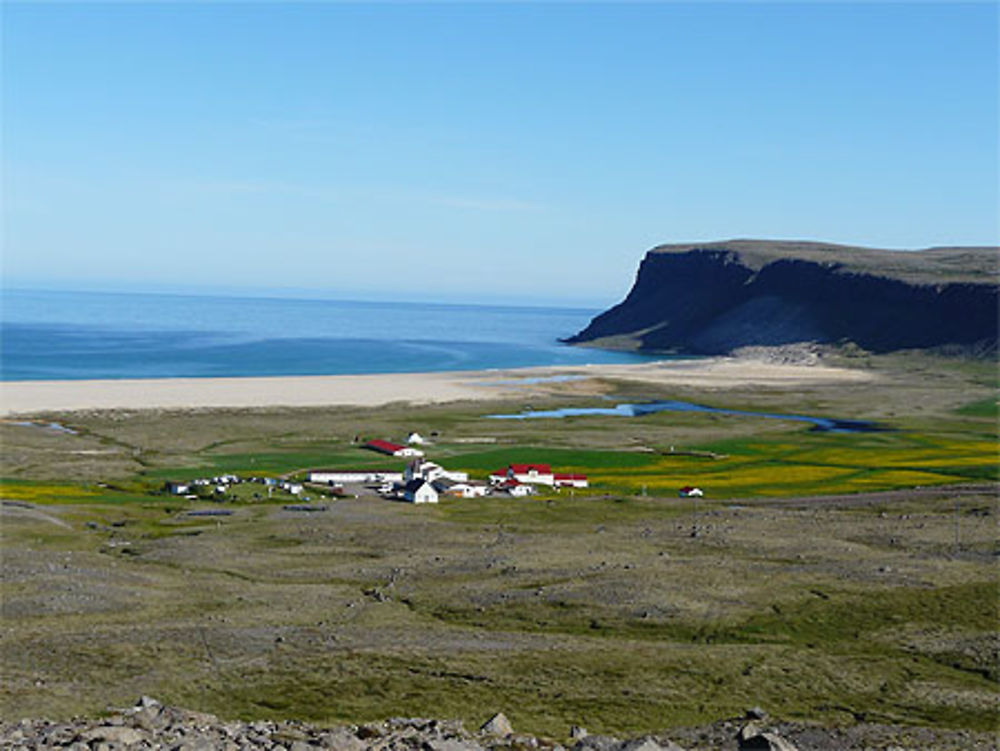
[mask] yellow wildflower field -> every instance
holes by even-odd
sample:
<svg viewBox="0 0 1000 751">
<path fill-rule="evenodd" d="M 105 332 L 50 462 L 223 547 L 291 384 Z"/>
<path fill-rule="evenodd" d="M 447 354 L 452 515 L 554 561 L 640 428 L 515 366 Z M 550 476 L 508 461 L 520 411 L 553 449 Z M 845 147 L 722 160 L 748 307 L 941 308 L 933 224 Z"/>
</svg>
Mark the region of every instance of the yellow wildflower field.
<svg viewBox="0 0 1000 751">
<path fill-rule="evenodd" d="M 97 496 L 98 494 L 82 487 L 70 485 L 28 484 L 4 482 L 0 485 L 0 498 L 7 500 L 17 500 L 31 502 L 47 502 L 71 500 Z"/>
</svg>

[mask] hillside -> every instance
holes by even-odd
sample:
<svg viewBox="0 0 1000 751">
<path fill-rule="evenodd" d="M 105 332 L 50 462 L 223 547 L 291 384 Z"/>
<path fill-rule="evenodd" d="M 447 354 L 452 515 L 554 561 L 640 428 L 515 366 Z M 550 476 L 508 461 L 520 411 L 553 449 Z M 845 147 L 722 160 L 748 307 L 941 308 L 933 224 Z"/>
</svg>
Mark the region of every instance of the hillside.
<svg viewBox="0 0 1000 751">
<path fill-rule="evenodd" d="M 659 246 L 645 254 L 634 284 L 624 301 L 598 316 L 582 331 L 564 341 L 616 348 L 696 354 L 724 354 L 745 346 L 777 346 L 801 342 L 852 343 L 873 352 L 957 345 L 978 352 L 996 351 L 998 331 L 998 293 L 1000 289 L 1000 247 L 955 247 L 899 251 L 795 241 L 735 240 L 721 242 Z"/>
</svg>

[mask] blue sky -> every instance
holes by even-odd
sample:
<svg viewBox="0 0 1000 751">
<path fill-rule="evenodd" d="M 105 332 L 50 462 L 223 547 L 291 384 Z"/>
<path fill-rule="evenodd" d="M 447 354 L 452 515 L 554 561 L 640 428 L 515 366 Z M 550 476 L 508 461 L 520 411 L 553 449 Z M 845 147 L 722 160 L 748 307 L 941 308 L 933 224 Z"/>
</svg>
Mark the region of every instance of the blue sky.
<svg viewBox="0 0 1000 751">
<path fill-rule="evenodd" d="M 7 286 L 319 293 L 355 298 L 608 304 L 627 292 L 643 252 L 659 243 L 744 237 L 801 238 L 904 249 L 949 244 L 995 244 L 998 240 L 998 12 L 995 3 L 473 4 L 118 3 L 6 3 L 3 7 L 3 97 L 4 279 Z"/>
</svg>

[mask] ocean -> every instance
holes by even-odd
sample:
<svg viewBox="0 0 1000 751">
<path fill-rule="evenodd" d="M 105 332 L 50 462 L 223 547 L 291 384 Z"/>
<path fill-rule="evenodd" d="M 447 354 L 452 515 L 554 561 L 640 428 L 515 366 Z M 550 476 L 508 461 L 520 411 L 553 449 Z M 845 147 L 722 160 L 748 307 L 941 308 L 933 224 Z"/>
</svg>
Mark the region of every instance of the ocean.
<svg viewBox="0 0 1000 751">
<path fill-rule="evenodd" d="M 649 361 L 644 356 L 563 345 L 557 339 L 580 331 L 599 310 L 578 308 L 517 307 L 397 302 L 376 302 L 161 294 L 4 290 L 0 320 L 0 380 L 64 380 L 136 378 L 319 375 L 487 369 Z"/>
</svg>

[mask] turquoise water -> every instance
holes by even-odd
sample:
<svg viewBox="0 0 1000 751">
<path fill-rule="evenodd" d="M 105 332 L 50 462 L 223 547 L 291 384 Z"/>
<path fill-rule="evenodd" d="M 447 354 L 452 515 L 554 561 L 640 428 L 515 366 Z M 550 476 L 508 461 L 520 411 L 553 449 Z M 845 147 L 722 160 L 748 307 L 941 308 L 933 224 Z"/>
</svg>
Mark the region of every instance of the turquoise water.
<svg viewBox="0 0 1000 751">
<path fill-rule="evenodd" d="M 0 380 L 308 375 L 455 370 L 648 361 L 647 357 L 565 346 L 557 340 L 581 330 L 599 310 L 593 309 L 428 304 L 150 294 L 125 294 L 10 290 L 4 292 L 0 328 Z"/>
</svg>

